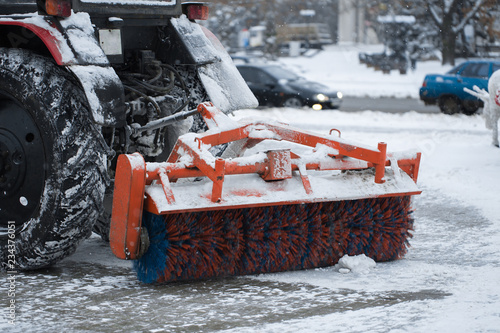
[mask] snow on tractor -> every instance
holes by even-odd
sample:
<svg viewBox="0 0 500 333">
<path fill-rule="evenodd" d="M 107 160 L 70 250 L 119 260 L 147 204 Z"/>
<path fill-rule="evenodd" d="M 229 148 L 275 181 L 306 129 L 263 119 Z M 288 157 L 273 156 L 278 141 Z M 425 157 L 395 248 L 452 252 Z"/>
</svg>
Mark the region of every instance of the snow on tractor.
<svg viewBox="0 0 500 333">
<path fill-rule="evenodd" d="M 117 257 L 134 260 L 139 279 L 146 282 L 178 280 L 309 268 L 335 264 L 342 255 L 366 254 L 380 261 L 400 258 L 406 251 L 412 228 L 410 195 L 421 193 L 416 186 L 420 153 L 388 154 L 384 142 L 373 148 L 349 142 L 332 134 L 320 135 L 291 128 L 285 124 L 254 120 L 235 122 L 225 114 L 234 110 L 255 107 L 257 102 L 220 43 L 211 32 L 194 21 L 207 19 L 208 9 L 204 4 L 149 0 L 60 0 L 12 1 L 0 0 L 0 261 L 3 269 L 29 270 L 48 266 L 74 252 L 79 243 L 94 231 L 106 239 Z"/>
</svg>

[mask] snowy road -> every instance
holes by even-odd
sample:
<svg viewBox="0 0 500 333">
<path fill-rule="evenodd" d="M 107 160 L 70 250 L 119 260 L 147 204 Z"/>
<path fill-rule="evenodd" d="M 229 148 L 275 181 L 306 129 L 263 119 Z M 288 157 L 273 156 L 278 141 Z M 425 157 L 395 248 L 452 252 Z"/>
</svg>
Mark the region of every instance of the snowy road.
<svg viewBox="0 0 500 333">
<path fill-rule="evenodd" d="M 246 112 L 245 115 L 271 117 L 303 128 L 325 133 L 332 127 L 340 128 L 343 137 L 373 145 L 380 141 L 387 141 L 389 150 L 417 149 L 424 152 L 419 182 L 424 192 L 414 200 L 415 215 L 415 229 L 409 252 L 403 260 L 380 264 L 364 272 L 341 274 L 334 267 L 313 270 L 155 286 L 138 284 L 128 264 L 114 258 L 106 244 L 96 237 L 88 239 L 75 254 L 51 269 L 29 273 L 18 273 L 15 277 L 16 320 L 14 326 L 7 323 L 8 305 L 4 300 L 0 311 L 0 331 L 5 332 L 52 332 L 56 327 L 59 331 L 84 332 L 394 332 L 500 332 L 500 190 L 500 149 L 490 146 L 490 135 L 479 116 L 446 116 L 441 114 L 353 112 L 270 109 Z M 5 300 L 9 286 L 2 272 L 0 293 Z"/>
<path fill-rule="evenodd" d="M 426 106 L 423 102 L 418 99 L 410 98 L 400 98 L 382 97 L 378 98 L 364 97 L 345 97 L 343 100 L 339 110 L 344 111 L 362 111 L 367 110 L 380 111 L 394 113 L 399 113 L 408 112 L 409 110 L 421 113 L 439 113 L 440 111 L 438 105 L 432 105 Z"/>
</svg>

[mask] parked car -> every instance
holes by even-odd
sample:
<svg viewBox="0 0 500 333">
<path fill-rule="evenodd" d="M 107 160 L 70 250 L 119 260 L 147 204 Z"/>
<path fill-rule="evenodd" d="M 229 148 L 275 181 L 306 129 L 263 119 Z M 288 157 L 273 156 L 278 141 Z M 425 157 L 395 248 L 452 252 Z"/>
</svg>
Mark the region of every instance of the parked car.
<svg viewBox="0 0 500 333">
<path fill-rule="evenodd" d="M 492 73 L 500 69 L 500 60 L 473 60 L 467 61 L 455 67 L 444 75 L 436 74 L 427 75 L 420 90 L 420 99 L 424 101 L 426 105 L 437 103 L 441 111 L 446 114 L 452 114 L 462 112 L 469 115 L 474 114 L 478 108 L 483 106 L 482 101 L 464 91 L 464 87 L 471 89 L 475 85 L 486 90 L 488 86 L 488 80 Z"/>
<path fill-rule="evenodd" d="M 315 82 L 308 81 L 292 72 L 277 65 L 271 64 L 245 64 L 236 66 L 248 85 L 258 100 L 261 106 L 279 106 L 298 108 L 305 106 L 309 106 L 316 110 L 327 109 L 335 109 L 340 107 L 342 99 L 342 93 L 331 89 L 325 85 Z"/>
</svg>

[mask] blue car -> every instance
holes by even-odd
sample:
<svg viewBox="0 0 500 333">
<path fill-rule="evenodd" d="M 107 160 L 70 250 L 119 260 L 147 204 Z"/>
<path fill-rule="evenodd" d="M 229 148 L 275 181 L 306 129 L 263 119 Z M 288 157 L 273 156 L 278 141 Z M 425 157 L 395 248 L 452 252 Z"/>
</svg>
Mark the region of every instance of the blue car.
<svg viewBox="0 0 500 333">
<path fill-rule="evenodd" d="M 471 89 L 475 85 L 486 90 L 488 85 L 488 80 L 492 73 L 500 69 L 500 60 L 475 60 L 471 61 L 467 61 L 457 66 L 444 75 L 436 74 L 430 74 L 425 77 L 422 87 L 420 89 L 420 99 L 424 101 L 426 105 L 437 104 L 442 112 L 446 114 L 464 113 L 470 115 L 475 113 L 482 106 L 482 101 L 464 91 L 464 87 Z"/>
</svg>

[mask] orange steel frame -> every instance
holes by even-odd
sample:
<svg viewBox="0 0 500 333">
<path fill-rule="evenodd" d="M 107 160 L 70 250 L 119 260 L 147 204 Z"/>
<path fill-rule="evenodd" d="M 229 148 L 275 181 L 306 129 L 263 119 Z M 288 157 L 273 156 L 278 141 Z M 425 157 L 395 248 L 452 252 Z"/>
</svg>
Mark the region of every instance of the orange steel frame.
<svg viewBox="0 0 500 333">
<path fill-rule="evenodd" d="M 166 163 L 146 163 L 140 154 L 124 155 L 119 156 L 116 172 L 110 241 L 114 254 L 123 259 L 135 259 L 137 255 L 143 207 L 147 210 L 160 215 L 150 197 L 143 200 L 146 186 L 156 181 L 161 183 L 167 202 L 173 204 L 175 200 L 170 184 L 181 178 L 207 176 L 213 183 L 211 201 L 216 203 L 221 201 L 223 184 L 225 175 L 257 173 L 265 180 L 275 180 L 291 178 L 291 173 L 281 174 L 273 171 L 277 159 L 279 164 L 289 165 L 291 171 L 299 171 L 305 192 L 309 195 L 312 191 L 306 170 L 345 170 L 375 168 L 375 183 L 384 183 L 385 166 L 390 166 L 391 162 L 387 155 L 385 143 L 379 143 L 377 149 L 364 148 L 332 137 L 323 136 L 292 128 L 288 126 L 263 122 L 255 122 L 242 125 L 232 121 L 210 103 L 203 103 L 198 106 L 198 110 L 209 127 L 209 131 L 192 136 L 180 137 Z M 287 150 L 267 152 L 269 157 L 249 165 L 245 160 L 216 158 L 207 151 L 211 147 L 244 139 L 248 139 L 244 147 L 248 148 L 264 140 L 284 140 L 312 147 L 324 145 L 338 152 L 329 156 L 340 163 L 324 168 L 317 162 L 307 163 L 304 167 L 296 161 L 301 157 Z M 397 160 L 398 166 L 417 182 L 421 154 L 417 153 L 414 157 Z M 343 158 L 350 157 L 367 163 L 361 163 Z M 187 155 L 191 158 L 186 166 L 186 159 L 179 160 Z M 417 193 L 404 193 L 408 195 Z"/>
</svg>

